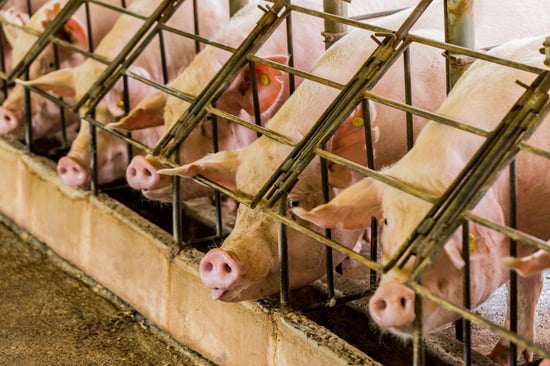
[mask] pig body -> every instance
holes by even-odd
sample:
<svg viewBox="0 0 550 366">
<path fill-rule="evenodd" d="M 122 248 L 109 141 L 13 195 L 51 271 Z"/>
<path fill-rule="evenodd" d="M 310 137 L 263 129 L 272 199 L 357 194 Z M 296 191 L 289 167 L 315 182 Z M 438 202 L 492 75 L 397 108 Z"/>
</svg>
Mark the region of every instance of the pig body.
<svg viewBox="0 0 550 366">
<path fill-rule="evenodd" d="M 56 103 L 36 94 L 32 94 L 30 104 L 33 138 L 41 138 L 50 136 L 61 130 L 60 113 L 60 108 Z M 0 134 L 9 133 L 19 138 L 23 138 L 25 127 L 25 108 L 24 87 L 16 84 L 0 108 Z M 85 8 L 83 4 L 71 17 L 57 36 L 84 50 L 89 50 L 88 39 L 87 17 Z M 93 47 L 95 48 L 112 27 L 121 13 L 93 3 L 89 5 L 90 13 Z M 50 0 L 38 9 L 25 25 L 29 29 L 42 33 L 69 0 Z M 48 45 L 30 66 L 28 72 L 28 79 L 33 80 L 56 69 L 56 59 L 53 45 Z M 14 64 L 18 63 L 25 55 L 38 37 L 32 33 L 17 29 L 13 29 L 9 38 L 13 48 L 12 55 Z M 59 68 L 67 68 L 76 66 L 84 62 L 86 56 L 63 47 L 58 47 L 58 59 Z M 70 111 L 64 111 L 66 124 L 76 127 L 79 120 L 78 114 Z M 21 15 L 16 13 L 15 7 L 11 11 L 3 15 L 13 20 L 21 19 Z M 121 0 L 107 0 L 107 4 L 121 7 Z"/>
<path fill-rule="evenodd" d="M 325 228 L 335 226 L 344 230 L 370 226 L 370 217 L 384 218 L 381 240 L 382 260 L 387 262 L 420 222 L 431 207 L 429 203 L 368 177 L 346 189 L 332 201 L 311 211 L 296 209 L 294 213 Z M 431 121 L 421 132 L 413 149 L 383 173 L 436 196 L 442 194 L 484 141 L 481 137 Z M 524 90 L 514 83 L 518 80 L 528 84 L 535 79 L 533 74 L 477 60 L 467 71 L 455 86 L 437 113 L 489 131 L 501 120 Z M 546 240 L 550 234 L 546 219 L 550 213 L 545 203 L 550 197 L 550 176 L 539 173 L 548 171 L 550 163 L 547 159 L 522 152 L 517 156 L 518 180 L 518 229 Z M 479 305 L 497 288 L 508 279 L 508 272 L 499 262 L 509 253 L 508 238 L 472 222 L 469 227 L 473 237 L 470 265 L 472 307 Z M 413 261 L 409 261 L 403 269 L 394 269 L 381 276 L 380 285 L 368 304 L 372 317 L 381 327 L 403 335 L 411 334 L 414 317 L 414 292 L 404 285 L 412 272 Z M 464 261 L 461 254 L 462 239 L 457 231 L 422 277 L 422 285 L 432 292 L 457 304 L 462 304 L 462 282 Z M 499 224 L 507 224 L 509 219 L 508 178 L 505 170 L 475 208 L 474 213 Z M 520 279 L 519 292 L 520 303 L 518 333 L 527 339 L 535 340 L 534 320 L 535 308 L 542 284 L 541 275 Z M 544 39 L 539 37 L 508 43 L 491 51 L 492 55 L 544 68 L 539 48 Z M 457 314 L 439 307 L 430 301 L 423 300 L 423 327 L 425 332 L 429 332 L 457 318 Z M 541 126 L 528 142 L 547 151 L 550 147 L 548 136 L 550 118 L 546 117 Z M 490 355 L 496 362 L 507 363 L 509 346 L 501 340 Z M 520 255 L 528 254 L 530 248 L 520 245 Z M 526 358 L 530 359 L 533 355 L 525 351 Z"/>
<path fill-rule="evenodd" d="M 550 10 L 547 4 L 543 4 L 543 0 L 529 0 L 520 10 L 513 1 L 506 1 L 499 4 L 499 16 L 495 18 L 494 4 L 488 1 L 475 1 L 474 6 L 474 20 L 476 27 L 475 43 L 479 47 L 486 47 L 501 43 L 513 37 L 533 35 L 546 27 L 550 26 L 549 21 Z M 144 196 L 150 199 L 168 201 L 172 198 L 171 180 L 156 173 L 157 169 L 163 165 L 154 157 L 136 156 L 130 164 L 126 172 L 127 181 L 131 187 L 141 190 Z M 163 117 L 161 108 L 165 104 L 159 104 L 159 98 L 144 101 L 143 105 L 131 112 L 126 121 L 121 122 L 128 129 L 142 128 L 145 124 L 143 118 L 160 124 L 164 117 L 167 128 L 187 107 L 187 103 L 173 97 L 168 97 L 167 107 Z M 180 149 L 180 161 L 184 163 L 195 160 L 209 152 L 212 145 L 211 136 L 194 131 Z M 220 150 L 244 146 L 255 139 L 254 134 L 244 128 L 224 123 L 226 134 L 219 137 Z M 414 2 L 401 1 L 371 2 L 364 4 L 352 3 L 349 13 L 353 15 L 415 5 Z M 201 58 L 201 70 L 189 69 L 187 75 L 183 74 L 172 84 L 175 88 L 193 94 L 198 93 L 205 84 L 200 83 L 200 87 L 190 86 L 188 75 L 194 74 L 205 76 L 204 65 L 212 65 L 214 60 L 220 60 L 221 52 L 217 51 L 218 57 L 209 56 L 213 61 L 203 61 L 207 56 Z M 240 115 L 249 120 L 251 108 L 243 105 L 243 97 L 230 92 L 224 94 L 218 102 L 218 107 L 238 116 L 240 107 L 246 109 Z M 435 1 L 428 12 L 418 22 L 418 27 L 429 26 L 436 29 L 443 29 L 443 5 L 441 1 Z M 378 155 L 387 158 L 379 163 L 384 164 L 394 161 L 406 151 L 404 136 L 399 143 L 399 148 L 395 148 L 392 144 L 381 143 Z M 180 197 L 184 200 L 210 193 L 210 190 L 187 179 L 183 179 L 180 188 Z M 501 27 L 502 24 L 521 22 L 521 19 L 529 21 L 516 27 Z M 262 112 L 265 118 L 269 118 L 276 108 L 270 108 L 269 113 Z M 281 97 L 264 97 L 278 100 L 276 104 L 285 99 L 286 94 Z M 388 110 L 386 113 L 398 114 L 390 108 L 379 106 Z M 416 132 L 421 128 L 420 123 L 415 123 Z M 311 57 L 316 53 L 306 47 Z M 209 67 L 213 74 L 217 67 Z M 388 129 L 395 130 L 396 123 Z M 301 47 L 294 47 L 299 52 Z M 398 27 L 394 22 L 393 27 Z"/>
<path fill-rule="evenodd" d="M 106 66 L 92 59 L 88 59 L 77 67 L 56 71 L 28 83 L 46 90 L 50 90 L 59 95 L 67 97 L 74 97 L 78 100 L 86 93 Z M 65 185 L 80 186 L 87 184 L 90 178 L 89 170 L 90 154 L 89 130 L 86 122 L 82 121 L 80 130 L 67 155 L 58 161 L 58 172 Z M 128 160 L 126 144 L 103 130 L 97 130 L 98 154 L 98 182 L 102 184 L 123 177 Z M 124 14 L 120 16 L 110 32 L 104 38 L 95 50 L 96 54 L 109 60 L 115 58 L 126 45 L 128 41 L 143 24 L 142 20 Z M 195 43 L 192 39 L 169 32 L 164 32 L 164 45 L 168 79 L 174 78 L 180 70 L 188 65 L 195 56 Z M 198 2 L 199 32 L 201 36 L 212 38 L 228 19 L 227 0 L 208 0 Z M 167 82 L 163 78 L 162 62 L 158 37 L 155 37 L 129 68 L 129 71 L 147 79 L 162 83 Z M 123 103 L 124 87 L 120 79 L 96 108 L 96 119 L 103 123 L 110 122 L 124 113 Z M 193 1 L 185 1 L 175 12 L 166 24 L 172 27 L 193 33 Z M 138 104 L 144 98 L 156 89 L 132 78 L 128 78 L 130 108 Z M 138 0 L 131 5 L 130 10 L 141 15 L 148 16 L 158 7 L 157 3 L 146 0 Z M 144 132 L 140 131 L 133 134 L 133 138 L 146 145 L 152 145 L 160 136 L 162 129 L 158 128 Z"/>
<path fill-rule="evenodd" d="M 201 277 L 206 286 L 211 289 L 213 298 L 225 301 L 237 301 L 255 299 L 277 292 L 279 288 L 278 272 L 279 266 L 277 247 L 277 222 L 259 210 L 253 210 L 242 204 L 238 211 L 234 229 L 224 242 L 221 248 L 210 251 L 201 261 L 200 270 Z M 187 178 L 202 175 L 247 196 L 254 196 L 290 151 L 291 147 L 274 142 L 266 137 L 261 137 L 247 147 L 234 151 L 227 151 L 210 155 L 177 169 L 159 171 L 165 174 L 177 174 Z M 338 94 L 337 90 L 305 80 L 267 124 L 268 128 L 284 134 L 297 141 L 302 138 Z M 345 84 L 376 47 L 368 31 L 358 30 L 352 32 L 333 45 L 314 65 L 312 73 Z M 443 68 L 443 62 L 439 57 L 440 52 L 426 50 L 415 44 L 412 48 L 412 74 L 416 76 L 412 83 L 415 105 L 428 110 L 435 110 L 444 96 L 444 76 L 436 76 Z M 290 285 L 295 288 L 319 278 L 324 272 L 324 247 L 308 237 L 289 229 Z M 394 111 L 375 105 L 373 109 L 374 136 L 379 135 L 374 147 L 377 151 L 375 166 L 382 166 L 396 160 L 405 150 L 404 113 L 396 116 Z M 363 164 L 364 151 L 363 129 L 354 127 L 349 118 L 327 145 L 328 150 Z M 323 199 L 319 189 L 320 181 L 320 167 L 315 160 L 302 174 L 296 185 L 289 194 L 289 200 L 307 209 L 314 206 Z M 373 92 L 398 100 L 404 100 L 400 68 L 400 63 L 396 62 L 374 88 Z M 442 39 L 442 31 L 431 26 L 437 24 L 442 13 L 442 2 L 435 2 L 429 8 L 414 31 L 429 38 Z M 353 182 L 353 176 L 347 171 L 331 166 L 329 180 L 333 193 Z M 398 28 L 410 13 L 404 12 L 380 20 L 377 24 L 392 29 Z M 352 248 L 361 232 L 347 233 L 338 230 L 334 235 L 344 239 L 343 243 Z M 336 254 L 335 263 L 343 257 Z M 414 125 L 423 123 L 418 118 Z"/>
<path fill-rule="evenodd" d="M 279 261 L 277 251 L 277 221 L 258 210 L 240 204 L 234 228 L 221 247 L 208 252 L 200 263 L 200 274 L 204 283 L 212 292 L 212 298 L 227 301 L 238 301 L 256 299 L 279 291 Z M 195 162 L 173 170 L 160 170 L 164 174 L 177 174 L 187 178 L 201 174 L 246 196 L 252 196 L 258 191 L 291 150 L 290 146 L 280 144 L 265 136 L 258 139 L 248 146 L 234 151 L 226 151 L 209 155 Z M 267 124 L 269 129 L 285 135 L 298 142 L 306 133 L 338 94 L 338 90 L 306 79 Z M 359 67 L 376 47 L 369 31 L 355 30 L 330 47 L 313 67 L 312 73 L 343 84 L 347 83 Z M 413 67 L 415 75 L 419 76 L 413 84 L 416 104 L 433 111 L 443 99 L 445 93 L 443 64 L 439 51 L 415 45 L 411 48 L 412 60 L 417 60 Z M 325 271 L 324 256 L 325 247 L 303 234 L 288 229 L 289 255 L 291 288 L 300 287 L 322 276 Z M 350 117 L 327 145 L 332 152 L 364 164 L 364 127 L 353 127 Z M 310 208 L 322 201 L 319 160 L 314 160 L 301 176 L 287 199 L 292 202 L 299 202 L 300 206 Z M 394 87 L 402 84 L 402 63 L 396 62 L 373 91 L 396 100 L 404 100 L 403 88 Z M 405 115 L 386 108 L 376 107 L 373 131 L 376 136 L 378 128 L 390 129 L 405 122 Z M 350 184 L 353 176 L 342 169 L 332 170 L 329 178 L 333 192 Z M 351 248 L 356 243 L 362 231 L 350 232 L 335 230 L 332 236 Z M 405 11 L 378 21 L 378 25 L 394 29 L 399 26 L 409 13 Z M 441 40 L 444 33 L 433 29 L 416 29 L 417 34 Z M 396 151 L 405 145 L 404 130 L 397 127 L 393 132 L 403 137 L 403 144 L 396 144 Z M 341 254 L 335 253 L 335 264 L 344 259 Z M 378 156 L 381 164 L 392 157 L 388 156 Z M 430 95 L 425 94 L 424 90 L 430 90 Z M 383 140 L 377 140 L 377 148 Z M 439 73 L 442 77 L 434 78 Z"/>
</svg>

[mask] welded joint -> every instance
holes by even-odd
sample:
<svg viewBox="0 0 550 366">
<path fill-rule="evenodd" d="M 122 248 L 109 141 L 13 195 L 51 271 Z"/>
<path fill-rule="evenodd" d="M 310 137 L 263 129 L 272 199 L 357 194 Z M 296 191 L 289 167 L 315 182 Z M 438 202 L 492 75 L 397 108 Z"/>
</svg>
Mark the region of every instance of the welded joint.
<svg viewBox="0 0 550 366">
<path fill-rule="evenodd" d="M 546 56 L 544 63 L 545 65 L 550 66 L 550 36 L 548 37 L 547 37 L 543 43 L 543 48 L 540 49 L 540 52 Z"/>
<path fill-rule="evenodd" d="M 324 38 L 324 42 L 330 44 L 334 43 L 347 34 L 347 32 L 345 31 L 343 32 L 321 32 L 321 34 Z"/>
</svg>

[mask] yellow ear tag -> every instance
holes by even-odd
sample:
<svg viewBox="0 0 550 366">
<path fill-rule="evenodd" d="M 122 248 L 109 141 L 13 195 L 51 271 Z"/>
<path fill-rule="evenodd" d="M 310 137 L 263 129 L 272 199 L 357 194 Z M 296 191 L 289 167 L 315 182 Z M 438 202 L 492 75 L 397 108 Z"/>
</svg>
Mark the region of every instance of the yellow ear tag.
<svg viewBox="0 0 550 366">
<path fill-rule="evenodd" d="M 124 108 L 124 100 L 120 99 L 122 100 L 120 100 L 117 102 L 117 106 L 120 108 Z"/>
<path fill-rule="evenodd" d="M 268 76 L 264 74 L 263 73 L 260 77 L 260 83 L 265 86 L 269 85 L 270 84 L 270 80 Z"/>
<path fill-rule="evenodd" d="M 360 127 L 364 125 L 364 119 L 360 117 L 354 117 L 351 122 L 354 127 Z"/>
<path fill-rule="evenodd" d="M 469 235 L 469 250 L 471 256 L 474 253 L 475 249 L 475 237 L 471 232 Z"/>
<path fill-rule="evenodd" d="M 67 23 L 63 28 L 66 33 L 70 34 L 72 30 L 70 26 Z"/>
</svg>

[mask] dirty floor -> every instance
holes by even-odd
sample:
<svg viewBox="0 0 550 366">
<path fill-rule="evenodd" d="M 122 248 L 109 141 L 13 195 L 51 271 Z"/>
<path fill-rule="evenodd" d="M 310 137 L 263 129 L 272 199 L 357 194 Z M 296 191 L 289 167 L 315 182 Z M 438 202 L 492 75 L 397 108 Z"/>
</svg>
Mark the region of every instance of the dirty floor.
<svg viewBox="0 0 550 366">
<path fill-rule="evenodd" d="M 112 302 L 103 294 L 107 292 L 98 285 L 89 286 L 80 280 L 84 278 L 78 271 L 68 274 L 66 264 L 63 270 L 58 260 L 38 245 L 25 242 L 0 221 L 0 365 L 23 366 L 42 365 L 106 365 L 156 365 L 212 366 L 210 362 L 170 339 L 152 326 L 133 310 L 121 303 Z"/>
</svg>

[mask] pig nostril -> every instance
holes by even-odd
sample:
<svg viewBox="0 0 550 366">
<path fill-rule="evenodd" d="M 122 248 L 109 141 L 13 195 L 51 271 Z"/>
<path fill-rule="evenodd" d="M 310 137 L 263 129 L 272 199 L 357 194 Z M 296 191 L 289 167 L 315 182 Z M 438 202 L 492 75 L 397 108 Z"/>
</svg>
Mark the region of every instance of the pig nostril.
<svg viewBox="0 0 550 366">
<path fill-rule="evenodd" d="M 206 263 L 203 267 L 204 271 L 211 272 L 213 269 L 213 264 L 210 262 Z"/>
<path fill-rule="evenodd" d="M 226 263 L 225 265 L 224 263 L 224 271 L 227 273 L 231 273 L 232 271 L 232 270 L 231 266 Z"/>
<path fill-rule="evenodd" d="M 376 309 L 377 310 L 381 311 L 385 310 L 387 306 L 387 302 L 384 300 L 380 300 L 375 303 Z"/>
<path fill-rule="evenodd" d="M 149 177 L 153 175 L 151 171 L 146 169 L 144 172 L 147 177 Z"/>
<path fill-rule="evenodd" d="M 60 170 L 59 168 L 59 172 L 61 175 L 65 175 L 67 172 L 67 170 L 65 168 L 61 168 Z"/>
<path fill-rule="evenodd" d="M 129 168 L 129 175 L 135 177 L 137 173 L 136 169 L 135 168 L 131 168 L 130 170 Z"/>
<path fill-rule="evenodd" d="M 11 121 L 11 117 L 9 115 L 5 115 L 4 118 L 7 122 L 10 122 Z"/>
<path fill-rule="evenodd" d="M 407 304 L 407 299 L 404 297 L 403 297 L 400 299 L 401 305 L 404 309 L 405 308 Z"/>
</svg>

